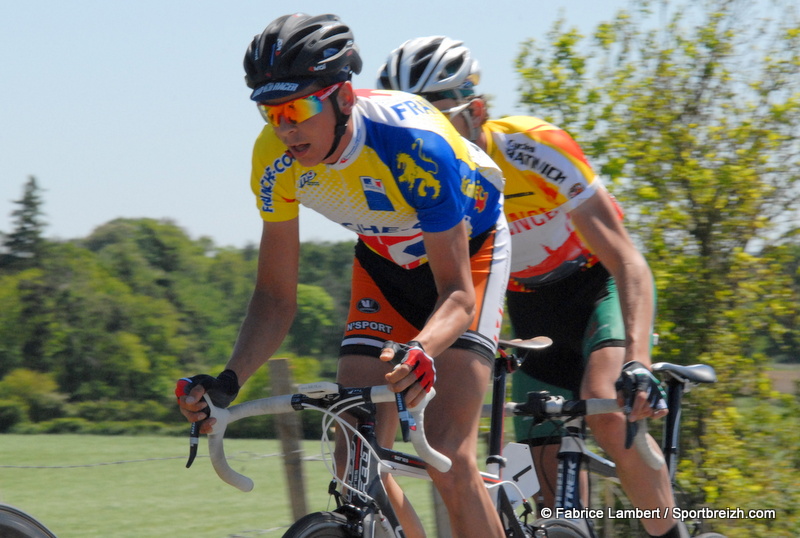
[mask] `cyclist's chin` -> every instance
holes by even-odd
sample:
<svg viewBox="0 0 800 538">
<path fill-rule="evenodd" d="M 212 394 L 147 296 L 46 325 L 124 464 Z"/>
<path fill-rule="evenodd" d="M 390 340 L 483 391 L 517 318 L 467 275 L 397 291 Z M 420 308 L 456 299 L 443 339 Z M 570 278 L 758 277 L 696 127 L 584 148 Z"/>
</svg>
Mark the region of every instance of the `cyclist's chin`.
<svg viewBox="0 0 800 538">
<path fill-rule="evenodd" d="M 313 145 L 309 144 L 300 144 L 289 146 L 289 151 L 298 163 L 305 167 L 312 167 L 321 163 L 321 155 L 318 155 Z"/>
</svg>

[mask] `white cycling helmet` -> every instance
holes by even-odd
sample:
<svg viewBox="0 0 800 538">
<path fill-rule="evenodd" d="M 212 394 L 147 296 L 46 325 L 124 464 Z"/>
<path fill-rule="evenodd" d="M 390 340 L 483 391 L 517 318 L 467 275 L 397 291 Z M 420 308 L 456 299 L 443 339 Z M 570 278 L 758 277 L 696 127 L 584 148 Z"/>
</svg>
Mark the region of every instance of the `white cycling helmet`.
<svg viewBox="0 0 800 538">
<path fill-rule="evenodd" d="M 421 95 L 430 101 L 449 98 L 459 101 L 474 95 L 474 87 L 480 81 L 480 69 L 477 61 L 472 58 L 469 49 L 464 46 L 462 42 L 443 36 L 433 36 L 410 39 L 392 52 L 379 72 L 377 85 L 378 89 L 400 90 Z"/>
</svg>

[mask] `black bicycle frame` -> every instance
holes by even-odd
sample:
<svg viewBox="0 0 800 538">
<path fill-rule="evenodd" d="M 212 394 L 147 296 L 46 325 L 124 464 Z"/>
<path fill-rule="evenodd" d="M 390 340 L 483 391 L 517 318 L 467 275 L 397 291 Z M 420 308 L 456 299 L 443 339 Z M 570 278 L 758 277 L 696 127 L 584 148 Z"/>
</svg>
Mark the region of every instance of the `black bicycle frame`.
<svg viewBox="0 0 800 538">
<path fill-rule="evenodd" d="M 562 445 L 558 455 L 559 460 L 557 486 L 555 500 L 556 507 L 566 510 L 583 510 L 579 475 L 583 464 L 588 463 L 591 471 L 606 477 L 616 477 L 615 464 L 609 460 L 593 455 L 587 460 L 587 452 L 585 451 L 582 421 L 574 421 L 581 423 L 566 427 L 568 434 L 562 437 Z M 681 412 L 681 404 L 684 386 L 681 381 L 674 379 L 667 380 L 667 401 L 670 412 L 665 419 L 662 447 L 671 482 L 674 479 L 678 449 Z M 585 520 L 589 527 L 588 531 L 594 536 L 593 521 Z"/>
<path fill-rule="evenodd" d="M 504 410 L 506 395 L 506 382 L 508 373 L 513 372 L 518 365 L 516 357 L 508 355 L 500 348 L 499 356 L 495 358 L 492 388 L 492 404 L 490 418 L 490 430 L 489 435 L 487 464 L 497 463 L 501 467 L 505 467 L 505 459 L 502 454 L 504 427 Z M 503 488 L 499 488 L 498 495 L 498 510 L 504 529 L 513 536 L 525 536 L 523 529 L 511 503 Z M 526 504 L 527 513 L 530 513 L 530 509 Z"/>
<path fill-rule="evenodd" d="M 375 435 L 375 411 L 374 404 L 367 404 L 348 410 L 357 420 L 356 429 L 360 435 L 352 435 L 349 468 L 345 483 L 349 486 L 343 493 L 344 505 L 339 507 L 337 511 L 344 514 L 352 524 L 361 524 L 369 516 L 373 516 L 374 525 L 383 525 L 380 518 L 385 518 L 392 531 L 393 536 L 404 537 L 400 523 L 392 507 L 380 475 L 380 460 L 422 469 L 426 469 L 426 464 L 421 458 L 380 446 Z"/>
<path fill-rule="evenodd" d="M 674 482 L 679 449 L 681 412 L 681 404 L 684 388 L 684 384 L 680 381 L 670 377 L 666 382 L 667 386 L 667 402 L 670 412 L 665 418 L 662 443 L 662 448 L 667 468 L 669 473 L 670 481 Z"/>
</svg>

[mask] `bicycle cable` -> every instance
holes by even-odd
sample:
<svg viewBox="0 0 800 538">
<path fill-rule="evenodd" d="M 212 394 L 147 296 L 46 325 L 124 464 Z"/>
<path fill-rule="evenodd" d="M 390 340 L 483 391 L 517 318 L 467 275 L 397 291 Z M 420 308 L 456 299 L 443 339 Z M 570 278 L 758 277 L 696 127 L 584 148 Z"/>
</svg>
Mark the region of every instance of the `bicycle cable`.
<svg viewBox="0 0 800 538">
<path fill-rule="evenodd" d="M 331 442 L 328 435 L 328 431 L 333 422 L 352 434 L 359 437 L 364 441 L 364 445 L 379 462 L 381 458 L 377 452 L 352 425 L 339 415 L 360 404 L 356 397 L 338 402 L 329 409 L 318 407 L 312 404 L 304 403 L 304 408 L 313 409 L 323 413 L 327 420 L 323 419 L 322 427 L 321 450 L 323 463 L 335 482 L 351 492 L 367 499 L 375 504 L 375 500 L 364 492 L 358 490 L 348 485 L 337 475 L 335 467 L 335 460 L 332 456 Z M 347 445 L 347 463 L 343 475 L 345 476 L 350 472 L 351 450 L 349 441 Z M 329 465 L 329 460 L 334 462 L 333 468 Z"/>
</svg>

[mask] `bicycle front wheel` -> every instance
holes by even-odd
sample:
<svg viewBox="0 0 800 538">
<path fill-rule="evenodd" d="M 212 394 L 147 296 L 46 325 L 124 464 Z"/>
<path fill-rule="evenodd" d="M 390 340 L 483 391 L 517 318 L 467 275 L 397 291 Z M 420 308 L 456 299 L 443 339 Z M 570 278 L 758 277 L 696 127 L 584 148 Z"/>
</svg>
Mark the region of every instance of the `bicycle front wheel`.
<svg viewBox="0 0 800 538">
<path fill-rule="evenodd" d="M 4 538 L 56 538 L 56 536 L 43 525 L 30 515 L 18 509 L 8 505 L 0 504 L 0 535 Z"/>
<path fill-rule="evenodd" d="M 291 526 L 283 536 L 283 538 L 352 538 L 358 536 L 350 530 L 351 528 L 346 517 L 342 514 L 331 512 L 316 512 L 305 516 L 300 519 Z"/>
</svg>

